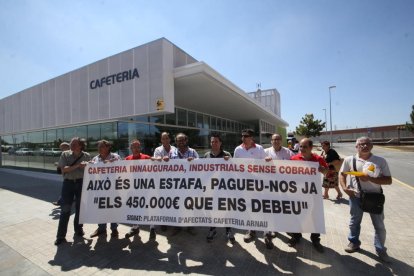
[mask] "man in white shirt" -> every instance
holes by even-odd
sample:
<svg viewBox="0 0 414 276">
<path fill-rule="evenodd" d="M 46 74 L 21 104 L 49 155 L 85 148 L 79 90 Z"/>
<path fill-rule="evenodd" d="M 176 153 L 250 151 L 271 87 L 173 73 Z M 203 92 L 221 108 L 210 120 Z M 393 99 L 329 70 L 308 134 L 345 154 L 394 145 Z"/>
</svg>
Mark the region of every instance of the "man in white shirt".
<svg viewBox="0 0 414 276">
<path fill-rule="evenodd" d="M 265 159 L 266 154 L 262 146 L 255 143 L 254 138 L 254 131 L 251 129 L 243 129 L 242 132 L 242 145 L 237 146 L 234 152 L 234 158 L 242 158 L 261 159 Z M 244 241 L 247 243 L 253 241 L 256 236 L 256 231 L 252 230 L 248 230 L 244 237 Z"/>
<path fill-rule="evenodd" d="M 277 134 L 273 134 L 271 139 L 272 147 L 267 148 L 265 149 L 266 157 L 266 161 L 270 156 L 271 160 L 290 160 L 291 156 L 295 155 L 287 148 L 282 146 L 282 139 L 281 135 Z"/>
<path fill-rule="evenodd" d="M 293 156 L 294 155 L 292 151 L 287 148 L 282 146 L 282 139 L 281 135 L 277 134 L 273 134 L 271 140 L 272 146 L 268 148 L 265 149 L 266 157 L 266 161 L 277 160 L 290 160 L 291 156 Z M 266 232 L 264 238 L 265 244 L 267 249 L 273 249 L 274 246 L 272 242 L 272 233 L 270 232 Z"/>
</svg>

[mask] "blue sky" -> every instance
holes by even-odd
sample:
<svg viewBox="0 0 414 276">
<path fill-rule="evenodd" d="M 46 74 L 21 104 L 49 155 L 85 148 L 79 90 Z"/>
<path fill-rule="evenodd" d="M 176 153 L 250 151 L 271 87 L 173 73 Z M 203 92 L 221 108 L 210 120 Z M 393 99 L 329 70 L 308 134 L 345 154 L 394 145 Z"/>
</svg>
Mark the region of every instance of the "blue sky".
<svg viewBox="0 0 414 276">
<path fill-rule="evenodd" d="M 334 85 L 338 88 L 332 90 L 332 111 L 333 129 L 376 126 L 405 123 L 409 118 L 414 99 L 414 0 L 259 0 L 253 1 L 237 0 L 113 1 L 96 1 L 0 0 L 0 99 L 60 75 L 96 61 L 162 37 L 166 38 L 200 61 L 204 61 L 244 91 L 255 91 L 257 83 L 261 83 L 262 89 L 277 88 L 281 95 L 282 118 L 289 123 L 288 130 L 294 130 L 306 113 L 313 113 L 317 119 L 325 120 L 325 108 L 329 120 L 329 86 Z"/>
</svg>

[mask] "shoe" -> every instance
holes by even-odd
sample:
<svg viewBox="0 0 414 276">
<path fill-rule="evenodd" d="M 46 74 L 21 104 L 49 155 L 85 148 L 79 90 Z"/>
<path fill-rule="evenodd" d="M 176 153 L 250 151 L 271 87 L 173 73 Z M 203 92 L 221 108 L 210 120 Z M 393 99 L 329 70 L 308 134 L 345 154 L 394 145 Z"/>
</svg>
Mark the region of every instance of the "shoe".
<svg viewBox="0 0 414 276">
<path fill-rule="evenodd" d="M 272 238 L 276 238 L 277 234 L 277 232 L 271 232 L 271 236 Z"/>
<path fill-rule="evenodd" d="M 360 250 L 360 246 L 355 244 L 351 242 L 350 242 L 346 248 L 345 249 L 346 252 L 348 253 L 352 253 L 356 252 Z"/>
<path fill-rule="evenodd" d="M 226 232 L 226 236 L 228 240 L 231 244 L 234 244 L 236 242 L 233 232 L 230 230 Z"/>
<path fill-rule="evenodd" d="M 154 228 L 151 228 L 150 231 L 149 239 L 151 240 L 155 240 L 156 238 L 156 233 Z"/>
<path fill-rule="evenodd" d="M 292 238 L 288 240 L 287 245 L 290 247 L 295 247 L 296 245 L 299 241 L 299 240 L 293 237 Z"/>
<path fill-rule="evenodd" d="M 125 238 L 127 239 L 134 236 L 139 234 L 140 231 L 139 228 L 131 228 L 129 232 L 125 234 Z"/>
<path fill-rule="evenodd" d="M 111 237 L 113 238 L 117 238 L 119 235 L 119 233 L 117 229 L 113 229 L 111 233 Z"/>
<path fill-rule="evenodd" d="M 319 253 L 323 253 L 324 251 L 324 247 L 319 243 L 321 242 L 312 242 L 313 246 L 317 252 L 318 251 Z"/>
<path fill-rule="evenodd" d="M 56 206 L 60 206 L 60 204 L 56 201 L 52 202 L 52 204 Z"/>
<path fill-rule="evenodd" d="M 341 193 L 337 195 L 336 199 L 339 200 L 343 197 L 342 193 Z"/>
<path fill-rule="evenodd" d="M 65 238 L 57 238 L 54 243 L 54 245 L 58 246 L 59 245 L 63 243 L 66 243 L 67 242 Z"/>
<path fill-rule="evenodd" d="M 94 231 L 90 236 L 90 238 L 96 237 L 102 235 L 106 235 L 106 230 L 100 230 L 98 229 Z"/>
<path fill-rule="evenodd" d="M 189 234 L 195 236 L 193 235 L 197 235 L 196 234 L 194 227 L 187 227 L 187 231 Z"/>
<path fill-rule="evenodd" d="M 244 237 L 244 241 L 245 243 L 249 243 L 254 240 L 254 239 L 256 236 L 256 231 L 252 230 L 248 230 Z"/>
<path fill-rule="evenodd" d="M 274 247 L 274 245 L 272 241 L 272 237 L 271 233 L 267 233 L 264 238 L 265 245 L 267 249 L 273 249 Z"/>
<path fill-rule="evenodd" d="M 209 230 L 209 232 L 207 236 L 207 242 L 209 242 L 209 243 L 213 241 L 213 240 L 216 236 L 217 234 L 216 230 Z"/>
<path fill-rule="evenodd" d="M 377 254 L 380 260 L 387 263 L 391 263 L 390 257 L 389 256 L 385 250 L 381 250 L 383 251 L 377 251 Z"/>
<path fill-rule="evenodd" d="M 75 234 L 80 237 L 82 237 L 86 234 L 85 233 L 83 229 L 81 229 L 77 231 L 76 232 Z"/>
</svg>

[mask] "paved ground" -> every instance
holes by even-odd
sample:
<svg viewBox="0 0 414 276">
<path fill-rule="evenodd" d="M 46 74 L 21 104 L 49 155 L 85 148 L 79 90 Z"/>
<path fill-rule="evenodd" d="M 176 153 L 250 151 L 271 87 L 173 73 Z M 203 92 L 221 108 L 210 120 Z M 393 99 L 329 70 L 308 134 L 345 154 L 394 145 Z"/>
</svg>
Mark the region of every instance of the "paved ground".
<svg viewBox="0 0 414 276">
<path fill-rule="evenodd" d="M 274 242 L 276 246 L 273 250 L 266 250 L 262 237 L 249 244 L 243 243 L 242 232 L 236 234 L 237 243 L 233 246 L 225 243 L 223 229 L 212 245 L 205 242 L 206 228 L 198 228 L 195 237 L 185 232 L 171 237 L 171 230 L 164 232 L 159 231 L 156 241 L 148 241 L 148 227 L 143 227 L 139 237 L 129 240 L 122 238 L 130 227 L 119 225 L 120 239 L 111 239 L 109 235 L 98 239 L 73 239 L 73 230 L 70 226 L 67 238 L 69 242 L 59 247 L 53 245 L 56 234 L 59 212 L 50 202 L 57 199 L 60 189 L 60 175 L 0 169 L 0 275 L 51 275 L 66 274 L 70 275 L 115 274 L 119 275 L 174 274 L 233 275 L 270 275 L 285 274 L 308 275 L 414 275 L 414 230 L 414 206 L 413 202 L 414 190 L 407 186 L 396 183 L 383 189 L 386 195 L 386 206 L 385 211 L 388 236 L 387 244 L 392 263 L 388 264 L 380 262 L 373 247 L 373 228 L 368 215 L 364 217 L 362 227 L 362 251 L 350 255 L 343 250 L 347 243 L 349 211 L 348 199 L 334 200 L 335 190 L 330 191 L 332 200 L 324 200 L 327 233 L 322 236 L 322 244 L 327 247 L 322 255 L 313 249 L 308 236 L 294 249 L 285 245 L 288 238 L 284 233 L 278 234 Z M 95 229 L 96 225 L 85 225 L 85 231 L 88 237 Z"/>
</svg>

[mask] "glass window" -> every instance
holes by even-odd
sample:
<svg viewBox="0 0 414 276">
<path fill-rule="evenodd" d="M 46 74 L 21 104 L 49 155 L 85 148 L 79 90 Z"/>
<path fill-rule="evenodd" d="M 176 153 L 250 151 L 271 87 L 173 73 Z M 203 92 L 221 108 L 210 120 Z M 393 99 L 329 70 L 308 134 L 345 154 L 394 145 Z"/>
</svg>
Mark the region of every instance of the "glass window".
<svg viewBox="0 0 414 276">
<path fill-rule="evenodd" d="M 217 118 L 217 119 L 216 123 L 217 121 L 216 129 L 218 130 L 222 130 L 222 126 L 221 128 L 222 123 L 222 119 L 221 118 Z"/>
<path fill-rule="evenodd" d="M 213 129 L 217 129 L 216 126 L 216 117 L 211 117 L 210 123 L 211 121 L 210 126 L 210 128 Z"/>
<path fill-rule="evenodd" d="M 183 126 L 187 126 L 187 112 L 186 110 L 177 108 L 176 111 L 177 111 L 178 125 Z"/>
<path fill-rule="evenodd" d="M 87 128 L 88 133 L 87 136 L 87 140 L 90 141 L 97 141 L 101 139 L 101 129 L 100 124 L 95 124 L 93 125 L 89 125 Z"/>
<path fill-rule="evenodd" d="M 86 139 L 87 135 L 87 127 L 85 126 L 76 126 L 78 127 L 65 128 L 63 132 L 63 137 L 65 141 L 70 141 L 73 137 L 77 137 L 84 138 Z"/>
<path fill-rule="evenodd" d="M 176 113 L 171 113 L 173 114 L 166 114 L 165 118 L 166 124 L 171 125 L 176 125 Z"/>
<path fill-rule="evenodd" d="M 165 123 L 164 119 L 164 115 L 160 115 L 158 116 L 153 116 L 149 117 L 149 121 L 152 123 L 163 124 Z"/>
<path fill-rule="evenodd" d="M 203 114 L 201 114 L 197 113 L 197 127 L 200 128 L 204 128 L 203 118 Z"/>
<path fill-rule="evenodd" d="M 196 127 L 196 113 L 191 111 L 188 111 L 188 126 L 191 127 Z"/>
<path fill-rule="evenodd" d="M 111 141 L 117 138 L 117 124 L 116 122 L 113 122 L 109 123 L 104 123 L 100 125 L 101 131 L 101 139 L 103 139 Z"/>
<path fill-rule="evenodd" d="M 209 129 L 210 127 L 210 116 L 206 115 L 203 115 L 204 128 Z"/>
</svg>

